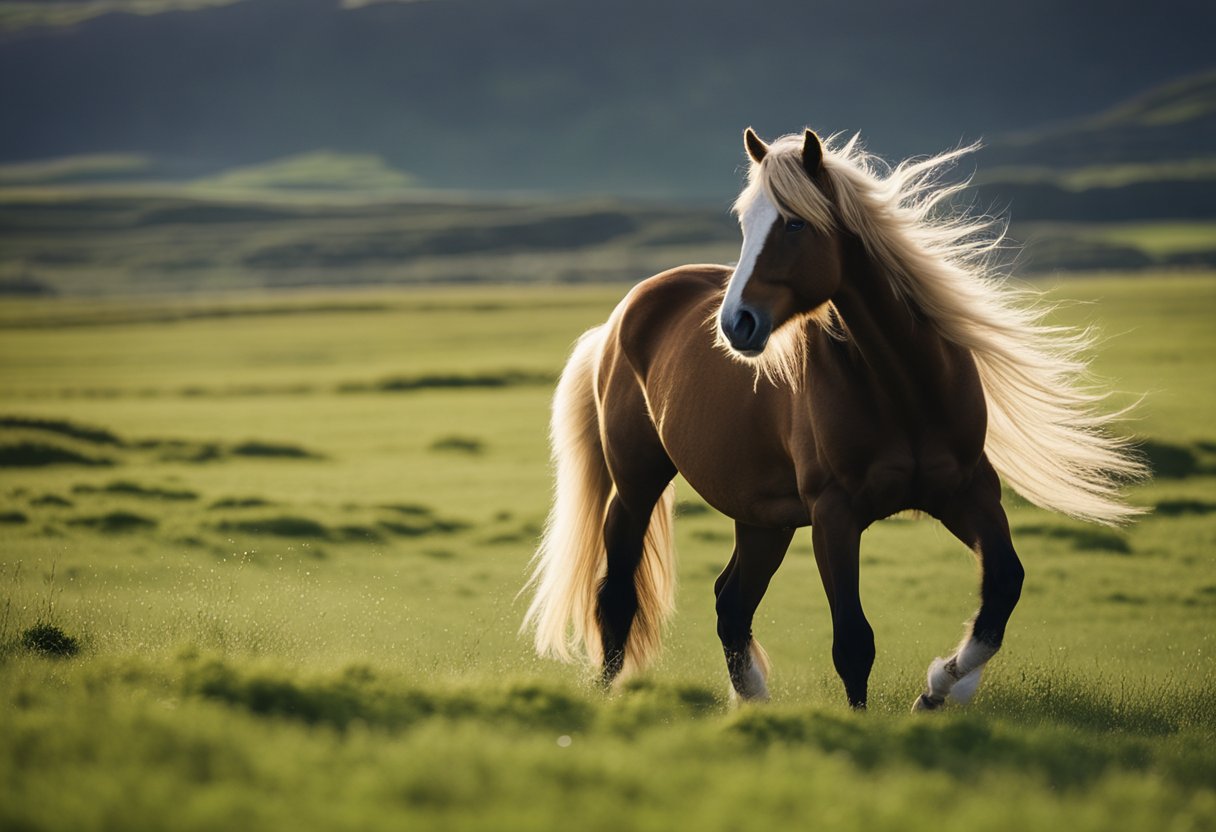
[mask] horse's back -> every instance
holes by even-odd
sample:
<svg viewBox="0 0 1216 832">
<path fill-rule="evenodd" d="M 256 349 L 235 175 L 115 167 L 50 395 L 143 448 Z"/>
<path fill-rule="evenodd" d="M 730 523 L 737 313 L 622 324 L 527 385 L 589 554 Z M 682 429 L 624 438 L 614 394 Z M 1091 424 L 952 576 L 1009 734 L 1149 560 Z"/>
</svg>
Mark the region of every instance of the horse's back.
<svg viewBox="0 0 1216 832">
<path fill-rule="evenodd" d="M 725 266 L 704 264 L 683 266 L 660 273 L 637 284 L 622 303 L 618 313 L 618 344 L 641 376 L 645 377 L 652 362 L 666 350 L 670 351 L 673 337 L 691 334 L 695 337 L 714 312 L 732 270 Z"/>
</svg>

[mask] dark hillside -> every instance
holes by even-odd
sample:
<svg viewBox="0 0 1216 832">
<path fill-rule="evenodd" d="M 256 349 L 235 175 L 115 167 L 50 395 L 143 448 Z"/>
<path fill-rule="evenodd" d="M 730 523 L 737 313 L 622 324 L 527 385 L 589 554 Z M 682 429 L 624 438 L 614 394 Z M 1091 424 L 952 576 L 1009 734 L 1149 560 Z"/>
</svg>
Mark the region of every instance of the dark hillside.
<svg viewBox="0 0 1216 832">
<path fill-rule="evenodd" d="M 0 160 L 17 161 L 91 153 L 132 153 L 152 156 L 163 171 L 202 173 L 318 150 L 373 154 L 430 187 L 726 197 L 734 190 L 740 128 L 749 123 L 770 135 L 811 124 L 826 131 L 861 129 L 873 148 L 889 156 L 931 152 L 956 143 L 1094 112 L 1162 82 L 1211 66 L 1212 5 L 1184 0 L 1125 6 L 1087 0 L 1063 4 L 1040 0 L 1002 7 L 948 0 L 928 14 L 919 5 L 887 0 L 865 3 L 771 0 L 760 9 L 718 0 L 689 4 L 680 0 L 620 0 L 611 4 L 554 0 L 437 0 L 342 9 L 336 0 L 246 0 L 192 11 L 148 15 L 108 14 L 64 28 L 33 27 L 0 33 L 0 96 L 6 113 L 0 131 Z"/>
</svg>

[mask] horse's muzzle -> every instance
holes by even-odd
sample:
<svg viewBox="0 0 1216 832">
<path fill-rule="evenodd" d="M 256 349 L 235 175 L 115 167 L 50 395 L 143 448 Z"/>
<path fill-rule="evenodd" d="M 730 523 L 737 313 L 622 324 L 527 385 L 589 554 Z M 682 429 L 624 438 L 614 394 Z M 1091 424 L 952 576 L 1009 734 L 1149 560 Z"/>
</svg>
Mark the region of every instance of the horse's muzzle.
<svg viewBox="0 0 1216 832">
<path fill-rule="evenodd" d="M 734 350 L 748 357 L 757 356 L 763 351 L 772 332 L 772 322 L 770 316 L 763 311 L 749 306 L 740 305 L 733 313 L 722 317 L 721 326 L 723 333 Z"/>
</svg>

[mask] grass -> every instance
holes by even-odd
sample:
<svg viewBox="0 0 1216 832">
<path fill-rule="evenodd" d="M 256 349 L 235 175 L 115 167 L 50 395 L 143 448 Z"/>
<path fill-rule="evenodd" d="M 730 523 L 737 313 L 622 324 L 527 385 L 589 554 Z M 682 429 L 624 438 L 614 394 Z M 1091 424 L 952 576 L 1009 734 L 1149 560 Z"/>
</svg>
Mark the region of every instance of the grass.
<svg viewBox="0 0 1216 832">
<path fill-rule="evenodd" d="M 1208 416 L 1216 410 L 1216 276 L 1061 280 L 1045 286 L 1067 323 L 1098 322 L 1106 335 L 1094 369 L 1117 389 L 1112 407 L 1149 393 L 1131 426 L 1162 476 L 1132 494 L 1155 512 L 1119 533 L 1084 527 L 1011 500 L 1011 520 L 1029 578 L 1006 643 L 972 706 L 918 718 L 906 714 L 930 659 L 953 646 L 974 606 L 976 576 L 970 556 L 934 523 L 898 518 L 877 525 L 863 538 L 861 583 L 879 649 L 868 714 L 849 713 L 830 661 L 830 622 L 804 532 L 772 584 L 755 626 L 774 662 L 773 704 L 732 710 L 714 627 L 712 583 L 729 555 L 731 526 L 679 483 L 680 604 L 659 666 L 606 696 L 579 670 L 536 659 L 516 631 L 527 599 L 516 597 L 548 506 L 547 409 L 552 380 L 577 333 L 606 316 L 623 287 L 416 290 L 82 303 L 70 299 L 11 301 L 0 307 L 0 446 L 36 443 L 113 463 L 101 468 L 76 461 L 0 469 L 0 513 L 25 520 L 0 523 L 0 829 L 156 828 L 348 829 L 733 829 L 801 825 L 846 829 L 1209 829 L 1216 825 L 1216 684 L 1211 622 L 1216 610 L 1216 435 Z M 40 626 L 75 641 L 75 655 L 53 657 L 25 637 Z M 418 384 L 406 390 L 381 389 L 378 379 L 525 379 L 503 384 Z"/>
</svg>

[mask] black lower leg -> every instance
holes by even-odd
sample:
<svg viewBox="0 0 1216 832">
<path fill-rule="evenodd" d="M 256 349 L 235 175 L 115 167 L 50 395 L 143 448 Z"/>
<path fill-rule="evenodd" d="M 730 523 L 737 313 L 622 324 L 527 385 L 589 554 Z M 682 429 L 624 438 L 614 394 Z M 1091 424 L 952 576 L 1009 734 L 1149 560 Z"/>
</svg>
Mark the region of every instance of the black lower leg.
<svg viewBox="0 0 1216 832">
<path fill-rule="evenodd" d="M 833 628 L 833 663 L 844 685 L 848 703 L 855 709 L 865 709 L 868 693 L 868 680 L 875 657 L 874 635 L 862 609 L 859 587 L 859 555 L 860 529 L 843 494 L 830 493 L 821 496 L 815 505 L 813 513 L 813 539 L 816 560 L 832 612 Z"/>
<path fill-rule="evenodd" d="M 1024 570 L 1007 534 L 987 537 L 980 542 L 980 553 L 982 568 L 981 593 L 981 605 L 972 627 L 972 637 L 995 649 L 1001 647 L 1007 624 L 1020 597 L 1024 576 Z"/>
<path fill-rule="evenodd" d="M 782 562 L 793 535 L 793 529 L 767 529 L 736 523 L 736 546 L 729 565 L 715 584 L 718 635 L 722 644 L 732 686 L 741 696 L 750 697 L 764 692 L 755 690 L 750 676 L 753 672 L 751 651 L 753 617 L 773 575 Z"/>
<path fill-rule="evenodd" d="M 649 514 L 640 519 L 628 510 L 618 496 L 611 501 L 606 516 L 604 534 L 608 566 L 606 575 L 599 588 L 597 598 L 597 618 L 600 629 L 603 658 L 602 682 L 609 685 L 623 669 L 629 635 L 638 607 L 638 600 L 634 576 L 641 559 Z"/>
<path fill-rule="evenodd" d="M 835 668 L 844 683 L 847 701 L 855 709 L 865 709 L 868 697 L 868 681 L 876 653 L 873 631 L 863 617 L 853 622 L 847 623 L 837 621 L 834 626 L 833 659 Z"/>
</svg>

